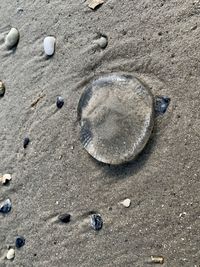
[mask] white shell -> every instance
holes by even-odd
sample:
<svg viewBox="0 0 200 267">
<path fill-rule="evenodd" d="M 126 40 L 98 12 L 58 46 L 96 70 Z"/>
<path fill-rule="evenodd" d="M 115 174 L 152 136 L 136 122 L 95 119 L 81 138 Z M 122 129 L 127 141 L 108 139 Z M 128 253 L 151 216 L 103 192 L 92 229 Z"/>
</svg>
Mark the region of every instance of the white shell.
<svg viewBox="0 0 200 267">
<path fill-rule="evenodd" d="M 107 38 L 103 36 L 100 37 L 100 38 L 94 41 L 94 43 L 95 43 L 101 47 L 101 48 L 105 48 L 107 46 L 108 42 Z"/>
<path fill-rule="evenodd" d="M 49 36 L 45 38 L 44 41 L 44 51 L 46 55 L 51 56 L 54 54 L 55 50 L 55 38 L 53 36 Z"/>
<path fill-rule="evenodd" d="M 19 40 L 19 31 L 15 28 L 11 28 L 11 29 L 5 38 L 5 45 L 6 45 L 8 49 L 10 49 L 17 45 L 17 44 Z"/>
<path fill-rule="evenodd" d="M 10 260 L 14 259 L 15 255 L 15 250 L 11 248 L 11 249 L 8 250 L 6 258 L 9 260 Z"/>
<path fill-rule="evenodd" d="M 5 174 L 2 176 L 0 176 L 0 182 L 3 184 L 7 183 L 6 182 L 11 180 L 12 178 L 10 174 Z"/>
<path fill-rule="evenodd" d="M 121 203 L 123 206 L 127 208 L 130 207 L 131 201 L 131 200 L 127 198 L 128 199 L 123 200 Z"/>
</svg>

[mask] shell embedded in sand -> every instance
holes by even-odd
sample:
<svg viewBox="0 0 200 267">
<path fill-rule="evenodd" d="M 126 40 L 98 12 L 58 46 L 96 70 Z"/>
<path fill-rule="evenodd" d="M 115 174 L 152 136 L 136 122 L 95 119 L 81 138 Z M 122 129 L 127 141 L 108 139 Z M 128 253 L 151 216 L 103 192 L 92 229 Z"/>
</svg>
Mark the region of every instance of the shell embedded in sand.
<svg viewBox="0 0 200 267">
<path fill-rule="evenodd" d="M 92 9 L 94 9 L 100 5 L 104 3 L 104 0 L 88 0 L 87 2 L 89 7 Z"/>
<path fill-rule="evenodd" d="M 161 115 L 165 113 L 166 112 L 168 107 L 170 103 L 170 98 L 166 96 L 156 96 L 155 98 L 155 102 L 154 109 L 155 107 L 155 112 L 157 115 Z"/>
<path fill-rule="evenodd" d="M 3 97 L 5 93 L 5 87 L 4 83 L 0 80 L 0 97 Z"/>
<path fill-rule="evenodd" d="M 0 213 L 5 214 L 10 212 L 12 208 L 12 204 L 10 200 L 11 199 L 7 199 L 5 200 L 1 203 L 0 204 Z"/>
<path fill-rule="evenodd" d="M 15 255 L 15 250 L 12 248 L 8 250 L 6 258 L 9 260 L 10 260 L 14 259 Z"/>
<path fill-rule="evenodd" d="M 11 29 L 7 35 L 5 39 L 5 44 L 8 49 L 10 49 L 17 45 L 19 41 L 19 36 L 20 38 L 19 31 L 15 28 L 11 28 Z"/>
<path fill-rule="evenodd" d="M 64 103 L 64 101 L 63 97 L 59 96 L 58 96 L 56 100 L 56 105 L 58 109 L 61 109 L 63 107 Z"/>
<path fill-rule="evenodd" d="M 101 37 L 93 42 L 103 49 L 107 46 L 108 42 L 108 41 L 107 37 L 103 36 L 101 36 Z"/>
<path fill-rule="evenodd" d="M 0 176 L 0 182 L 3 184 L 7 184 L 12 178 L 10 174 L 5 174 L 2 176 Z"/>
<path fill-rule="evenodd" d="M 52 36 L 47 36 L 44 40 L 44 51 L 46 55 L 51 56 L 54 54 L 55 50 L 55 43 L 56 39 Z"/>
<path fill-rule="evenodd" d="M 146 144 L 150 136 L 153 126 L 154 109 L 153 108 L 153 98 L 147 86 L 146 86 L 138 79 L 130 75 L 114 73 L 102 76 L 90 83 L 85 89 L 80 99 L 78 106 L 78 116 L 80 121 L 81 129 L 80 134 L 81 142 L 89 154 L 99 161 L 110 164 L 120 164 L 134 159 L 141 151 Z"/>
<path fill-rule="evenodd" d="M 100 214 L 93 214 L 92 216 L 91 214 L 90 223 L 92 228 L 97 231 L 101 230 L 101 229 L 103 226 L 103 220 Z"/>
<path fill-rule="evenodd" d="M 120 202 L 123 206 L 127 208 L 130 207 L 131 203 L 131 200 L 128 198 L 125 199 L 121 202 Z"/>
<path fill-rule="evenodd" d="M 25 238 L 22 236 L 17 236 L 16 241 L 15 239 L 15 244 L 16 248 L 20 248 L 25 245 Z"/>
</svg>

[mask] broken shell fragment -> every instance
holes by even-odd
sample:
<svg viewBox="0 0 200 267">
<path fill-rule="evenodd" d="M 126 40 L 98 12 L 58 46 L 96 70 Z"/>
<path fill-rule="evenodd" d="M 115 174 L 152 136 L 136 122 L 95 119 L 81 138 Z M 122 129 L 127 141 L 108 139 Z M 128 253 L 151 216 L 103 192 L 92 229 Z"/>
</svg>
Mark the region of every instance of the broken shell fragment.
<svg viewBox="0 0 200 267">
<path fill-rule="evenodd" d="M 99 6 L 104 3 L 104 0 L 89 0 L 87 1 L 89 8 L 93 9 L 93 10 Z"/>
<path fill-rule="evenodd" d="M 19 40 L 20 37 L 19 32 L 16 28 L 11 28 L 11 29 L 7 35 L 5 39 L 5 44 L 8 49 L 11 49 L 18 44 Z"/>
<path fill-rule="evenodd" d="M 2 176 L 0 176 L 0 182 L 3 184 L 7 184 L 12 178 L 10 174 L 5 174 Z"/>
<path fill-rule="evenodd" d="M 147 86 L 143 84 L 140 80 L 133 76 L 128 74 L 123 74 L 113 73 L 111 74 L 103 75 L 93 81 L 85 88 L 78 105 L 78 118 L 80 121 L 81 130 L 80 131 L 80 139 L 82 144 L 89 154 L 97 160 L 109 164 L 121 164 L 129 161 L 133 159 L 142 151 L 150 137 L 153 128 L 154 120 L 153 97 Z"/>
<path fill-rule="evenodd" d="M 127 208 L 130 207 L 131 203 L 131 200 L 128 198 L 126 199 L 121 202 L 120 202 L 123 206 Z"/>
<path fill-rule="evenodd" d="M 5 93 L 5 87 L 4 83 L 0 80 L 0 97 L 3 97 Z"/>
<path fill-rule="evenodd" d="M 52 56 L 54 54 L 55 50 L 55 43 L 56 39 L 52 36 L 47 36 L 44 40 L 44 51 L 47 56 Z"/>
<path fill-rule="evenodd" d="M 155 99 L 155 112 L 157 115 L 161 115 L 165 113 L 166 112 L 168 107 L 170 103 L 170 98 L 166 96 L 156 96 Z"/>
<path fill-rule="evenodd" d="M 164 257 L 162 256 L 151 256 L 147 258 L 146 257 L 145 263 L 154 264 L 163 264 L 164 262 Z"/>
</svg>

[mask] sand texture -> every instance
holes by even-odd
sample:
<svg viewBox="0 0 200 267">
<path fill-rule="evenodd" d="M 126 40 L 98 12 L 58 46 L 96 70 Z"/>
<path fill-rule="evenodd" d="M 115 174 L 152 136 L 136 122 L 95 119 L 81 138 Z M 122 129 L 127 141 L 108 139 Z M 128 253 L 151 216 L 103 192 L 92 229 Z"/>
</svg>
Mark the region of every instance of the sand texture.
<svg viewBox="0 0 200 267">
<path fill-rule="evenodd" d="M 84 0 L 0 0 L 0 80 L 5 81 L 6 93 L 0 100 L 0 174 L 10 173 L 13 177 L 8 186 L 0 185 L 0 201 L 10 198 L 13 204 L 12 211 L 5 216 L 0 214 L 0 267 L 97 267 L 146 267 L 145 258 L 151 255 L 160 255 L 165 258 L 164 267 L 197 267 L 200 263 L 200 182 L 199 178 L 200 154 L 200 119 L 200 63 L 200 1 L 190 0 L 107 0 L 96 10 L 90 9 Z M 126 165 L 115 167 L 98 163 L 87 154 L 79 140 L 79 125 L 77 121 L 77 106 L 84 87 L 87 82 L 100 74 L 111 72 L 129 72 L 148 84 L 153 95 L 166 95 L 172 99 L 166 114 L 156 118 L 152 136 L 145 149 L 135 161 Z M 3 41 L 12 26 L 20 31 L 20 39 L 16 49 L 7 50 Z M 22 235 L 27 240 L 23 247 L 15 251 L 14 261 L 3 259 L 8 246 L 14 247 L 16 235 Z M 46 57 L 43 50 L 43 41 L 46 36 L 54 36 L 56 40 L 55 54 L 50 58 Z M 88 220 L 91 210 L 101 214 L 104 223 L 102 229 L 97 232 L 90 227 Z M 71 221 L 67 223 L 58 223 L 55 218 L 62 213 L 71 213 Z M 95 41 L 102 35 L 108 36 L 108 44 L 105 49 L 100 48 Z M 57 109 L 55 102 L 58 95 L 64 97 L 65 103 L 62 109 Z M 128 197 L 132 201 L 128 209 L 119 203 Z M 28 135 L 31 141 L 25 150 L 23 146 L 23 138 Z"/>
</svg>

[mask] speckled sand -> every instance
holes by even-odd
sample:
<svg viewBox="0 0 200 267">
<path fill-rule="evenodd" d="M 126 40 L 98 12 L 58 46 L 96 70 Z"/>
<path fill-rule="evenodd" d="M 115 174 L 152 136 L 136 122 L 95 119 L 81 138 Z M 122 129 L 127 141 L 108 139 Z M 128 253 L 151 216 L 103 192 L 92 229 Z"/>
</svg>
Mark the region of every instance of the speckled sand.
<svg viewBox="0 0 200 267">
<path fill-rule="evenodd" d="M 200 112 L 200 45 L 200 2 L 192 0 L 126 0 L 122 1 L 108 0 L 95 11 L 91 10 L 84 1 L 42 0 L 0 0 L 0 79 L 6 84 L 6 93 L 0 100 L 0 174 L 8 173 L 13 176 L 9 185 L 0 187 L 0 200 L 11 198 L 13 205 L 12 211 L 6 216 L 0 216 L 0 267 L 7 267 L 99 267 L 130 267 L 145 266 L 144 259 L 150 255 L 162 255 L 165 260 L 164 267 L 194 267 L 200 264 L 199 240 L 200 232 L 200 205 L 199 158 L 200 144 L 199 140 L 200 124 L 199 116 Z M 119 167 L 112 167 L 98 163 L 89 156 L 80 143 L 76 109 L 84 85 L 91 78 L 101 73 L 117 71 L 129 72 L 144 80 L 151 88 L 153 95 L 168 95 L 172 100 L 166 113 L 157 119 L 153 134 L 146 148 L 135 162 Z M 20 40 L 16 50 L 8 51 L 4 45 L 4 38 L 12 26 L 20 31 Z M 15 259 L 11 261 L 2 258 L 7 251 L 7 246 L 14 247 L 16 235 L 23 235 L 26 240 L 25 246 L 15 251 Z M 90 228 L 88 220 L 90 210 L 100 214 L 105 222 L 99 233 Z M 46 36 L 55 36 L 56 40 L 55 54 L 49 59 L 44 55 L 43 41 Z M 61 213 L 71 213 L 71 222 L 61 225 L 55 220 Z M 108 36 L 108 46 L 103 50 L 94 42 L 102 35 Z M 62 96 L 66 102 L 59 111 L 55 104 L 57 96 Z M 128 209 L 119 203 L 126 198 L 131 199 L 131 205 Z M 23 138 L 28 135 L 31 141 L 24 151 Z"/>
</svg>

